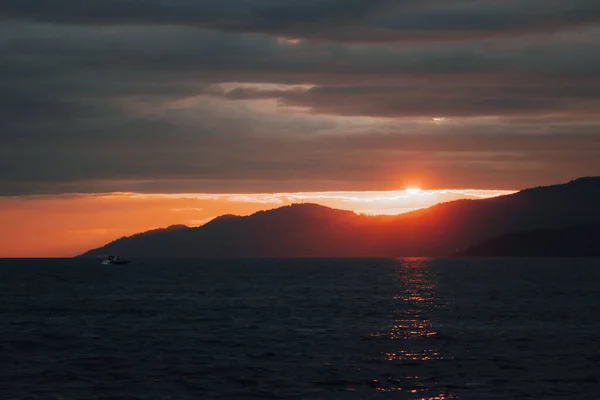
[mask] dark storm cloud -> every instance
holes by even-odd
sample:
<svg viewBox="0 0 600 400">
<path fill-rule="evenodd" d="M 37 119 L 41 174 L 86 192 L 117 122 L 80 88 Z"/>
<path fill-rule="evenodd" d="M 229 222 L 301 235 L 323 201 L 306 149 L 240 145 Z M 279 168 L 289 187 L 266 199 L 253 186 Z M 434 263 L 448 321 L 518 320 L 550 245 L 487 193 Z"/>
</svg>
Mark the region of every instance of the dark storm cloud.
<svg viewBox="0 0 600 400">
<path fill-rule="evenodd" d="M 442 44 L 426 46 L 371 46 L 284 44 L 263 36 L 222 34 L 185 28 L 106 28 L 101 30 L 47 25 L 6 23 L 0 39 L 1 65 L 0 102 L 6 123 L 29 117 L 44 119 L 120 118 L 130 112 L 122 104 L 133 101 L 159 106 L 165 102 L 203 95 L 221 96 L 225 90 L 216 84 L 226 82 L 240 82 L 240 86 L 224 94 L 227 99 L 279 99 L 283 104 L 306 107 L 315 113 L 345 115 L 399 117 L 422 116 L 513 116 L 544 114 L 577 118 L 593 116 L 599 96 L 600 53 L 595 51 L 600 34 L 592 29 L 574 40 L 558 37 L 553 45 L 513 41 Z M 310 89 L 267 89 L 244 86 L 244 82 L 316 85 Z"/>
<path fill-rule="evenodd" d="M 15 80 L 31 86 L 32 82 L 46 83 L 46 77 L 64 80 L 55 89 L 64 90 L 82 85 L 95 85 L 110 95 L 115 91 L 141 90 L 140 81 L 148 84 L 142 89 L 147 92 L 194 91 L 196 83 L 235 82 L 302 83 L 313 84 L 387 84 L 421 76 L 432 78 L 481 82 L 500 75 L 507 76 L 514 82 L 525 84 L 546 77 L 558 80 L 600 76 L 600 53 L 595 51 L 600 34 L 594 30 L 579 37 L 591 40 L 557 42 L 552 45 L 513 41 L 498 44 L 482 42 L 420 46 L 356 46 L 340 45 L 280 44 L 275 40 L 259 36 L 223 34 L 180 28 L 108 28 L 101 30 L 44 25 L 6 24 L 14 29 L 3 33 L 5 39 L 0 38 L 5 82 Z M 94 75 L 104 78 L 103 82 L 94 79 Z"/>
<path fill-rule="evenodd" d="M 358 41 L 441 40 L 542 31 L 589 24 L 600 20 L 600 4 L 595 0 L 530 0 L 526 2 L 514 0 L 481 0 L 477 1 L 459 0 L 223 0 L 135 0 L 127 1 L 105 0 L 5 0 L 0 5 L 0 16 L 9 19 L 22 19 L 65 24 L 100 25 L 181 25 L 237 32 L 252 32 L 317 40 Z"/>
<path fill-rule="evenodd" d="M 121 190 L 188 191 L 273 191 L 386 189 L 406 173 L 424 174 L 437 187 L 516 188 L 600 173 L 600 57 L 597 1 L 368 1 L 231 1 L 215 2 L 36 1 L 0 2 L 0 71 L 0 194 Z M 287 41 L 273 36 L 304 37 L 315 41 Z M 383 44 L 379 40 L 399 42 Z"/>
</svg>

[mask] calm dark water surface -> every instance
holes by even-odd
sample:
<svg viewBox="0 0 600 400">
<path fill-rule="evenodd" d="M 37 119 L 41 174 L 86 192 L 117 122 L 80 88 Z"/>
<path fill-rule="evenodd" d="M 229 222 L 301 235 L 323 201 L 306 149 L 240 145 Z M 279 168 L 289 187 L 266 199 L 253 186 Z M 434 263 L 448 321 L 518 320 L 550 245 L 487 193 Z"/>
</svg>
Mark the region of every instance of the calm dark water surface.
<svg viewBox="0 0 600 400">
<path fill-rule="evenodd" d="M 372 398 L 417 399 L 598 399 L 600 395 L 600 259 L 375 260 L 292 260 L 189 261 L 185 260 L 139 261 L 127 266 L 102 266 L 91 260 L 0 260 L 0 399 L 349 399 Z"/>
</svg>

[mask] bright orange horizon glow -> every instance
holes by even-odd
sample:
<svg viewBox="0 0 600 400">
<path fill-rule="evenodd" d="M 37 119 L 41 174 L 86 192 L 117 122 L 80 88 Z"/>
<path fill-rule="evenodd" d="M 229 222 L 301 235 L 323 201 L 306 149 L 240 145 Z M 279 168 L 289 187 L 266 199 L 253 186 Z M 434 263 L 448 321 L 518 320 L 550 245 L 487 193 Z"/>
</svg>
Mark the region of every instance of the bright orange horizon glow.
<svg viewBox="0 0 600 400">
<path fill-rule="evenodd" d="M 414 185 L 402 190 L 394 191 L 350 192 L 317 192 L 238 194 L 179 193 L 175 194 L 156 193 L 152 194 L 142 193 L 67 194 L 63 195 L 7 197 L 0 198 L 0 257 L 71 257 L 124 236 L 176 224 L 199 226 L 223 214 L 248 215 L 255 212 L 279 207 L 295 203 L 315 203 L 334 208 L 343 209 L 370 215 L 395 215 L 434 205 L 441 202 L 467 198 L 486 198 L 513 193 L 515 191 L 466 189 L 456 190 L 422 190 Z"/>
</svg>

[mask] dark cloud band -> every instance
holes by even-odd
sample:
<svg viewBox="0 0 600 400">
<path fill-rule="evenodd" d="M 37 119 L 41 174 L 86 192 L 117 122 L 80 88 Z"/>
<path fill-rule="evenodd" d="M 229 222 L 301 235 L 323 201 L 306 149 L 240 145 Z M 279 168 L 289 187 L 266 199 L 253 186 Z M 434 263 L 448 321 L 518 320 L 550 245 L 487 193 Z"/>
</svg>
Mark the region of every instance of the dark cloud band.
<svg viewBox="0 0 600 400">
<path fill-rule="evenodd" d="M 600 20 L 600 4 L 595 0 L 530 0 L 526 2 L 514 0 L 488 0 L 470 1 L 448 0 L 223 0 L 168 0 L 5 0 L 0 5 L 0 16 L 5 18 L 67 24 L 98 25 L 178 25 L 238 32 L 260 33 L 315 40 L 373 42 L 464 39 L 486 36 L 510 35 L 577 27 L 594 23 Z"/>
<path fill-rule="evenodd" d="M 579 175 L 600 174 L 600 51 L 600 3 L 595 0 L 465 1 L 182 1 L 0 1 L 0 195 L 46 192 L 125 190 L 262 191 L 388 189 L 399 176 L 423 174 L 439 187 L 512 188 L 571 179 Z"/>
</svg>

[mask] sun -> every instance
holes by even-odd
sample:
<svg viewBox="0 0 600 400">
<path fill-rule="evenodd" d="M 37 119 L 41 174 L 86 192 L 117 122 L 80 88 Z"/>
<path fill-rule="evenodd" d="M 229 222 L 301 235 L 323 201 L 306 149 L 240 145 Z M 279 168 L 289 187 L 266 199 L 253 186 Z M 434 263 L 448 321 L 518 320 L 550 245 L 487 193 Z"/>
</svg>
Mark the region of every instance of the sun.
<svg viewBox="0 0 600 400">
<path fill-rule="evenodd" d="M 421 191 L 421 189 L 417 187 L 410 187 L 405 189 L 405 191 L 409 194 L 419 194 Z"/>
</svg>

